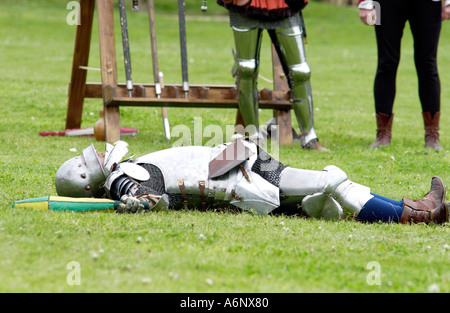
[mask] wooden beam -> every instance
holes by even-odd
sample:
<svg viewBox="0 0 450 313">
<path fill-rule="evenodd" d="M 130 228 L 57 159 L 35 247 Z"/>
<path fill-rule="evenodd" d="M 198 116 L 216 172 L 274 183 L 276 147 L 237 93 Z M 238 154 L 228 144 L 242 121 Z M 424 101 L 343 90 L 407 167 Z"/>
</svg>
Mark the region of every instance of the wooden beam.
<svg viewBox="0 0 450 313">
<path fill-rule="evenodd" d="M 291 114 L 290 108 L 279 108 L 274 111 L 274 116 L 276 120 L 276 123 L 278 126 L 279 145 L 291 145 L 293 142 L 293 140 Z M 274 86 L 274 90 L 281 92 L 288 92 L 288 96 L 290 100 L 288 82 L 277 54 L 276 49 L 272 47 L 273 70 Z"/>
<path fill-rule="evenodd" d="M 97 2 L 99 37 L 101 66 L 102 78 L 102 82 L 103 90 L 110 86 L 114 91 L 117 86 L 117 66 L 115 44 L 114 23 L 113 0 L 99 0 Z M 107 106 L 104 98 L 105 137 L 107 142 L 114 142 L 120 140 L 120 120 L 119 107 L 115 106 Z M 108 95 L 102 95 L 105 97 Z"/>
<path fill-rule="evenodd" d="M 237 102 L 235 101 L 223 99 L 224 100 L 194 99 L 190 99 L 176 98 L 172 99 L 156 98 L 140 98 L 118 97 L 111 96 L 107 102 L 107 107 L 134 106 L 165 107 L 206 108 L 238 108 Z M 271 101 L 259 100 L 261 110 L 262 109 L 266 109 L 289 110 L 291 107 L 291 103 L 283 101 Z"/>
<path fill-rule="evenodd" d="M 237 91 L 235 85 L 212 85 L 208 86 L 202 85 L 191 85 L 187 100 L 184 96 L 182 85 L 163 85 L 161 97 L 157 98 L 154 84 L 135 84 L 135 88 L 133 92 L 133 97 L 129 99 L 125 84 L 118 84 L 116 88 L 110 86 L 105 90 L 102 84 L 98 83 L 88 83 L 86 86 L 86 92 L 85 97 L 90 98 L 106 98 L 105 102 L 107 106 L 154 106 L 183 107 L 238 108 L 237 99 Z M 260 108 L 265 109 L 272 109 L 289 110 L 291 106 L 290 96 L 288 91 L 275 91 L 264 89 L 259 91 Z M 114 91 L 109 89 L 115 89 Z"/>
<path fill-rule="evenodd" d="M 92 32 L 93 18 L 94 14 L 95 0 L 82 0 L 80 3 L 80 23 L 77 27 L 72 68 L 71 81 L 69 87 L 68 106 L 66 120 L 66 129 L 73 129 L 81 127 L 82 115 L 86 85 L 86 81 L 87 71 L 79 67 L 86 67 L 88 64 Z"/>
</svg>

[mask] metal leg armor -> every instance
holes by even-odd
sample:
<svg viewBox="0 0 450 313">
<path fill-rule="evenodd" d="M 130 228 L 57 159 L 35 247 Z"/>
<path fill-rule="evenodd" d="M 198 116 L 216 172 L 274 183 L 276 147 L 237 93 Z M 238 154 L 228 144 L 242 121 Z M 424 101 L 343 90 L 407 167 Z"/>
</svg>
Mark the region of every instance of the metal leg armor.
<svg viewBox="0 0 450 313">
<path fill-rule="evenodd" d="M 307 61 L 302 37 L 303 31 L 301 27 L 297 26 L 294 27 L 277 29 L 269 32 L 273 43 L 278 53 L 281 62 L 288 78 L 290 87 L 292 92 L 293 108 L 301 133 L 302 147 L 306 145 L 312 140 L 317 138 L 314 128 L 313 119 L 313 102 L 310 81 L 311 71 Z"/>
<path fill-rule="evenodd" d="M 239 106 L 244 122 L 246 125 L 246 130 L 250 136 L 257 134 L 259 129 L 258 112 L 258 99 L 257 80 L 259 68 L 259 59 L 262 34 L 262 30 L 255 28 L 248 28 L 232 27 L 234 34 L 236 51 L 235 52 L 235 64 L 232 71 L 233 76 L 237 77 L 238 98 Z"/>
<path fill-rule="evenodd" d="M 301 202 L 303 211 L 309 216 L 314 217 L 335 220 L 341 219 L 344 213 L 357 216 L 362 209 L 365 203 L 373 197 L 370 192 L 369 188 L 355 183 L 349 180 L 344 172 L 336 166 L 328 166 L 322 171 L 317 171 L 292 168 L 287 168 L 281 173 L 280 190 L 288 197 L 303 197 Z"/>
</svg>

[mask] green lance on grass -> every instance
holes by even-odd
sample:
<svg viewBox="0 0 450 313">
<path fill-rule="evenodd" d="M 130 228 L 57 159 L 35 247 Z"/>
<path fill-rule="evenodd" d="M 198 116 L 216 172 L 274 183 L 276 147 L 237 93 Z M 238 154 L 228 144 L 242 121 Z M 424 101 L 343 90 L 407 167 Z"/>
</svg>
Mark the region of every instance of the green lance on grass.
<svg viewBox="0 0 450 313">
<path fill-rule="evenodd" d="M 46 211 L 71 211 L 80 212 L 93 211 L 116 210 L 120 207 L 121 202 L 107 199 L 83 198 L 78 198 L 54 196 L 45 196 L 45 197 L 25 199 L 23 200 L 14 201 L 12 205 L 13 208 L 23 208 L 36 209 Z M 149 205 L 148 202 L 140 202 L 144 205 L 144 209 L 148 209 Z"/>
</svg>

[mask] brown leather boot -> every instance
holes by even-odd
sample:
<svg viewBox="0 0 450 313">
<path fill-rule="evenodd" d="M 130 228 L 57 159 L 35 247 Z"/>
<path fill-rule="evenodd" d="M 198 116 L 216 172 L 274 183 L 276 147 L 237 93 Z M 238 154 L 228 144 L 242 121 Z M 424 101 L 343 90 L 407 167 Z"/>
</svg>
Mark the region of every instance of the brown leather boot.
<svg viewBox="0 0 450 313">
<path fill-rule="evenodd" d="M 441 178 L 435 175 L 432 179 L 430 191 L 421 199 L 416 200 L 408 198 L 402 198 L 405 205 L 415 210 L 431 211 L 436 208 L 443 203 L 445 199 L 446 191 L 445 186 Z"/>
<path fill-rule="evenodd" d="M 435 113 L 433 117 L 432 118 L 430 112 L 423 112 L 423 117 L 425 129 L 425 148 L 431 148 L 437 150 L 443 150 L 443 148 L 440 144 L 439 139 L 439 128 L 440 112 Z"/>
<path fill-rule="evenodd" d="M 375 142 L 368 147 L 372 149 L 382 146 L 390 145 L 391 141 L 391 134 L 393 118 L 394 114 L 388 115 L 389 114 L 379 113 L 377 115 L 376 113 L 377 129 L 377 137 Z"/>
<path fill-rule="evenodd" d="M 449 202 L 443 202 L 440 206 L 430 211 L 418 210 L 413 209 L 404 204 L 403 212 L 400 219 L 400 223 L 404 224 L 411 223 L 423 223 L 428 224 L 430 223 L 441 224 L 445 223 L 449 221 Z"/>
</svg>

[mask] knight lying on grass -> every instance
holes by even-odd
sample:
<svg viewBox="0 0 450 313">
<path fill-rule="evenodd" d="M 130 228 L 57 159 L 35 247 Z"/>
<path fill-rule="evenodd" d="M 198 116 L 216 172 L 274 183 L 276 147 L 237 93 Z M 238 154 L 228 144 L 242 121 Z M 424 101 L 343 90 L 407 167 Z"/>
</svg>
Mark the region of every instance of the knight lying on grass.
<svg viewBox="0 0 450 313">
<path fill-rule="evenodd" d="M 127 144 L 121 140 L 114 145 L 106 144 L 106 151 L 104 155 L 96 151 L 93 145 L 83 150 L 82 156 L 73 158 L 65 162 L 57 172 L 55 181 L 58 195 L 70 197 L 107 197 L 114 200 L 120 200 L 124 203 L 120 212 L 134 213 L 144 211 L 139 201 L 148 201 L 153 204 L 153 208 L 188 209 L 198 208 L 204 210 L 211 208 L 222 208 L 231 206 L 246 210 L 253 210 L 262 215 L 270 213 L 286 213 L 306 215 L 310 217 L 340 220 L 344 215 L 351 215 L 360 221 L 371 222 L 418 223 L 431 223 L 442 224 L 449 221 L 448 202 L 445 202 L 445 186 L 438 176 L 433 177 L 430 190 L 423 199 L 416 200 L 404 198 L 398 202 L 370 192 L 369 188 L 350 181 L 344 172 L 335 166 L 328 166 L 321 171 L 292 168 L 284 165 L 271 157 L 254 143 L 247 140 L 239 139 L 233 142 L 214 147 L 193 146 L 172 148 L 147 154 L 134 160 L 128 159 L 121 161 L 128 152 Z"/>
</svg>

